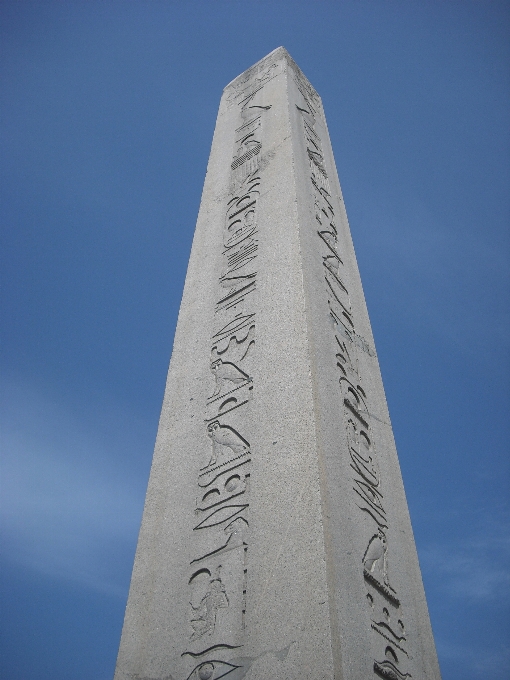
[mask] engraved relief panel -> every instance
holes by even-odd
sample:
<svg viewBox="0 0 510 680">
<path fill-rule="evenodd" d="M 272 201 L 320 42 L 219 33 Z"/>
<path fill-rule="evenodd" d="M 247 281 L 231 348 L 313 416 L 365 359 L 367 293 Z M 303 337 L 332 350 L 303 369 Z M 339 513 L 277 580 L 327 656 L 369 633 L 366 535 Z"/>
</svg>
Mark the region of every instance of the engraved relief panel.
<svg viewBox="0 0 510 680">
<path fill-rule="evenodd" d="M 270 55 L 250 69 L 249 69 L 239 78 L 227 87 L 226 100 L 231 107 L 236 104 L 241 108 L 246 107 L 246 103 L 270 81 L 282 72 L 284 68 L 284 63 L 278 60 L 278 54 L 274 56 Z"/>
<path fill-rule="evenodd" d="M 208 388 L 204 414 L 203 447 L 196 455 L 200 461 L 193 532 L 193 555 L 190 561 L 188 646 L 181 656 L 187 665 L 187 678 L 218 678 L 234 671 L 241 672 L 242 665 L 231 663 L 233 651 L 242 647 L 245 624 L 249 527 L 250 483 L 252 453 L 249 441 L 251 427 L 250 406 L 255 384 L 252 377 L 257 320 L 257 265 L 259 236 L 257 220 L 257 206 L 263 180 L 258 163 L 263 146 L 264 119 L 271 106 L 262 104 L 259 94 L 264 85 L 277 75 L 281 66 L 270 62 L 253 68 L 244 80 L 234 83 L 228 96 L 230 103 L 238 106 L 238 126 L 235 132 L 230 171 L 230 188 L 225 204 L 222 244 L 222 268 L 219 276 L 212 334 L 209 375 L 204 376 Z"/>
<path fill-rule="evenodd" d="M 316 124 L 320 111 L 320 100 L 314 97 L 314 91 L 299 70 L 294 70 L 292 74 L 303 99 L 296 111 L 300 121 L 309 165 L 309 186 L 313 219 L 311 227 L 317 235 L 317 251 L 323 267 L 324 297 L 332 324 L 335 351 L 331 363 L 336 366 L 340 390 L 339 394 L 347 435 L 349 461 L 352 477 L 352 501 L 358 512 L 359 526 L 366 542 L 359 555 L 360 577 L 366 590 L 366 599 L 371 611 L 370 625 L 374 675 L 395 680 L 411 677 L 408 668 L 407 636 L 403 632 L 403 617 L 400 600 L 390 581 L 391 552 L 388 540 L 389 526 L 377 462 L 374 438 L 370 425 L 371 418 L 359 368 L 360 364 L 358 353 L 362 351 L 370 356 L 376 355 L 365 339 L 356 332 L 355 319 L 349 293 L 349 279 L 340 250 L 335 214 L 335 202 L 332 196 L 320 138 Z"/>
</svg>

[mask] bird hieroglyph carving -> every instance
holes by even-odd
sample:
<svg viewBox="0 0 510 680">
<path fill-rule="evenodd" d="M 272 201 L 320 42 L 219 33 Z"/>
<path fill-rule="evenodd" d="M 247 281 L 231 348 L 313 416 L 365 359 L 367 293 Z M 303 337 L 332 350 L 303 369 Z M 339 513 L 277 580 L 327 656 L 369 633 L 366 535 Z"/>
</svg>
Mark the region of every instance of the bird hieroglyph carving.
<svg viewBox="0 0 510 680">
<path fill-rule="evenodd" d="M 217 396 L 225 387 L 227 382 L 234 385 L 238 385 L 249 380 L 249 376 L 237 367 L 234 363 L 225 361 L 223 361 L 220 357 L 211 363 L 210 367 L 212 372 L 215 377 L 216 383 L 214 392 L 211 398 Z"/>
<path fill-rule="evenodd" d="M 377 534 L 372 537 L 369 543 L 364 556 L 363 561 L 365 567 L 368 572 L 375 575 L 378 575 L 381 581 L 389 587 L 387 560 L 387 540 L 385 535 L 381 529 L 379 529 Z"/>
<path fill-rule="evenodd" d="M 207 426 L 207 433 L 212 441 L 213 450 L 211 458 L 208 465 L 214 465 L 217 461 L 220 454 L 227 448 L 231 449 L 237 455 L 241 454 L 249 450 L 249 443 L 241 437 L 234 429 L 228 426 L 221 425 L 219 421 L 215 420 Z"/>
</svg>

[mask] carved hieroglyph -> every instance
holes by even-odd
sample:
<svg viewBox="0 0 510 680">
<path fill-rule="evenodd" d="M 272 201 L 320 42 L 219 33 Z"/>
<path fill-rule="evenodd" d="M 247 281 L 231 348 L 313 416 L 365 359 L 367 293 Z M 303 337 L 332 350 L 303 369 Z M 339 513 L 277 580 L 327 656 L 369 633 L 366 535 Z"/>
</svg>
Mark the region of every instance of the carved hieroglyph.
<svg viewBox="0 0 510 680">
<path fill-rule="evenodd" d="M 272 105 L 261 103 L 260 90 L 282 69 L 278 64 L 268 63 L 262 70 L 242 83 L 239 91 L 229 99 L 238 109 L 238 126 L 235 130 L 228 191 L 224 204 L 222 268 L 218 280 L 211 344 L 210 369 L 214 377 L 214 388 L 206 403 L 206 430 L 211 446 L 210 460 L 199 472 L 197 483 L 196 523 L 189 543 L 194 546 L 190 569 L 190 638 L 182 657 L 198 662 L 188 677 L 217 678 L 235 671 L 235 666 L 228 666 L 222 650 L 240 649 L 244 642 L 247 578 L 247 555 L 249 548 L 249 524 L 251 449 L 241 424 L 250 418 L 250 405 L 254 389 L 251 367 L 257 335 L 257 271 L 259 254 L 258 201 L 264 185 L 259 163 L 264 149 L 264 124 Z M 193 601 L 196 580 L 205 581 L 199 600 Z M 225 582 L 210 574 L 228 573 Z"/>
<path fill-rule="evenodd" d="M 116 669 L 115 680 L 298 680 L 440 679 L 408 513 L 372 335 L 319 95 L 282 47 L 227 85 L 222 98 L 179 318 Z"/>
</svg>

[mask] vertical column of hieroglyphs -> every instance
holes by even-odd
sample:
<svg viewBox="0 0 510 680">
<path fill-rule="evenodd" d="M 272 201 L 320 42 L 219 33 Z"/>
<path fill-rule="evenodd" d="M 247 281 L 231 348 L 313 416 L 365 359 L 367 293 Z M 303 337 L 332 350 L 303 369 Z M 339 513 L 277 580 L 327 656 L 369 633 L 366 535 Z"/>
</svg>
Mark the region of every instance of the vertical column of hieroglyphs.
<svg viewBox="0 0 510 680">
<path fill-rule="evenodd" d="M 224 206 L 222 270 L 216 285 L 218 290 L 211 344 L 210 368 L 212 388 L 205 407 L 204 443 L 209 440 L 210 460 L 198 471 L 196 517 L 192 537 L 193 553 L 189 573 L 189 639 L 182 656 L 186 664 L 188 680 L 213 680 L 227 675 L 238 677 L 244 675 L 240 649 L 243 645 L 246 607 L 247 557 L 249 538 L 250 476 L 252 454 L 249 438 L 251 413 L 250 404 L 255 388 L 252 376 L 253 347 L 256 341 L 258 244 L 257 205 L 263 181 L 259 167 L 264 141 L 264 120 L 270 107 L 258 105 L 258 94 L 267 82 L 276 76 L 281 66 L 266 59 L 248 71 L 228 88 L 226 94 L 228 108 L 236 110 L 237 125 L 230 169 L 230 188 Z"/>
<path fill-rule="evenodd" d="M 365 535 L 364 551 L 357 556 L 361 563 L 367 601 L 371 611 L 369 634 L 373 658 L 373 670 L 376 675 L 393 680 L 403 680 L 411 677 L 407 663 L 409 658 L 402 606 L 398 594 L 391 585 L 388 561 L 391 550 L 387 536 L 389 526 L 377 462 L 376 443 L 368 420 L 369 406 L 360 371 L 359 352 L 365 352 L 372 357 L 376 355 L 365 339 L 356 332 L 356 314 L 351 305 L 348 276 L 339 247 L 335 200 L 332 194 L 328 173 L 325 167 L 322 142 L 316 128 L 316 121 L 323 115 L 319 96 L 295 66 L 291 70 L 303 101 L 297 108 L 301 119 L 309 165 L 309 180 L 310 197 L 314 204 L 315 222 L 309 226 L 316 232 L 317 257 L 321 258 L 323 267 L 323 288 L 328 311 L 333 321 L 335 356 L 331 356 L 331 366 L 335 366 L 341 388 L 343 417 L 347 433 L 349 462 L 352 479 L 352 493 L 358 515 L 356 522 Z"/>
</svg>

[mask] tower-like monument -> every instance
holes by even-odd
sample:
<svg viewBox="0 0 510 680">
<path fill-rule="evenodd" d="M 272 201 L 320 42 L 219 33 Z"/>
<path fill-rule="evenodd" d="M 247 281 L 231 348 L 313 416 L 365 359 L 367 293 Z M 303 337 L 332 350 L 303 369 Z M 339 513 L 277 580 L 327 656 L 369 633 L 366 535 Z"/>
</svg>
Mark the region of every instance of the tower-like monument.
<svg viewBox="0 0 510 680">
<path fill-rule="evenodd" d="M 439 670 L 407 505 L 374 343 L 320 97 L 283 47 L 277 49 L 226 86 L 221 101 L 175 338 L 114 680 L 377 680 L 440 680 Z"/>
</svg>

